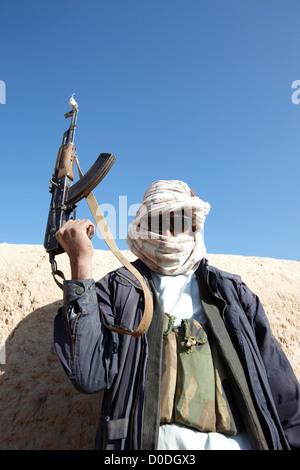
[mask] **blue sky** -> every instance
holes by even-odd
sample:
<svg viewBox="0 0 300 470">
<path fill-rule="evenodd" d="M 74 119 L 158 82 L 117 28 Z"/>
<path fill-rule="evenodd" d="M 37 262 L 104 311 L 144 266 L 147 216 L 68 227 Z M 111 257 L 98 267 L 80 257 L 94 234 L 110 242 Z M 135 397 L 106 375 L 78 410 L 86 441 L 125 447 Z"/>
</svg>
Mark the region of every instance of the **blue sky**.
<svg viewBox="0 0 300 470">
<path fill-rule="evenodd" d="M 0 105 L 1 205 L 2 216 L 0 242 L 23 244 L 43 244 L 50 199 L 48 188 L 62 136 L 69 123 L 64 118 L 70 96 L 74 93 L 79 106 L 76 146 L 82 170 L 86 172 L 102 151 L 116 155 L 116 163 L 94 193 L 101 207 L 116 209 L 116 224 L 110 211 L 108 218 L 120 249 L 127 249 L 124 239 L 124 214 L 128 223 L 132 220 L 131 212 L 151 183 L 159 179 L 178 179 L 187 182 L 200 198 L 212 204 L 205 226 L 205 240 L 208 252 L 300 260 L 299 246 L 300 106 L 292 102 L 292 83 L 300 78 L 299 46 L 300 42 L 300 3 L 296 0 L 121 0 L 0 1 L 1 26 L 0 31 L 1 54 L 0 79 L 5 85 L 5 98 Z M 77 217 L 91 218 L 86 201 L 78 204 Z M 100 249 L 107 249 L 103 241 L 95 236 L 94 247 Z M 120 234 L 118 219 L 123 216 Z"/>
</svg>

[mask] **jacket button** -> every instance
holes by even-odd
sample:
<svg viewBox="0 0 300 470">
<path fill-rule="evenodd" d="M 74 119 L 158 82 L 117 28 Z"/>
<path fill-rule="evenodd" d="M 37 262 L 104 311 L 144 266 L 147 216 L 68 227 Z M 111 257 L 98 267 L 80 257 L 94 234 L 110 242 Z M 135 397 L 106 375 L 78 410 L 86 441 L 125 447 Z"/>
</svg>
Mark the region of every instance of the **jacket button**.
<svg viewBox="0 0 300 470">
<path fill-rule="evenodd" d="M 85 290 L 83 286 L 78 286 L 80 287 L 77 287 L 75 292 L 76 292 L 77 295 L 81 295 L 83 294 Z"/>
</svg>

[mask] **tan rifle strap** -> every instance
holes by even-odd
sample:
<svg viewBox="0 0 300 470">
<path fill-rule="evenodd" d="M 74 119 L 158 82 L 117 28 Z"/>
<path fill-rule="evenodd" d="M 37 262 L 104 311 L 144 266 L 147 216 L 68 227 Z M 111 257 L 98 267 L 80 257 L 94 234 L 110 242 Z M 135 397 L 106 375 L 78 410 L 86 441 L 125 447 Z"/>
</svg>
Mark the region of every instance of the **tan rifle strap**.
<svg viewBox="0 0 300 470">
<path fill-rule="evenodd" d="M 144 295 L 144 312 L 140 323 L 136 329 L 132 330 L 124 326 L 119 325 L 117 326 L 112 324 L 105 318 L 105 324 L 108 329 L 124 335 L 131 335 L 135 337 L 138 337 L 144 334 L 148 329 L 152 319 L 153 311 L 153 304 L 151 292 L 144 278 L 141 274 L 127 259 L 118 248 L 104 216 L 92 191 L 85 197 L 97 227 L 99 230 L 104 240 L 110 249 L 120 262 L 134 275 L 141 285 Z M 75 159 L 78 169 L 79 177 L 82 178 L 83 174 L 80 167 L 77 155 L 75 154 Z"/>
</svg>

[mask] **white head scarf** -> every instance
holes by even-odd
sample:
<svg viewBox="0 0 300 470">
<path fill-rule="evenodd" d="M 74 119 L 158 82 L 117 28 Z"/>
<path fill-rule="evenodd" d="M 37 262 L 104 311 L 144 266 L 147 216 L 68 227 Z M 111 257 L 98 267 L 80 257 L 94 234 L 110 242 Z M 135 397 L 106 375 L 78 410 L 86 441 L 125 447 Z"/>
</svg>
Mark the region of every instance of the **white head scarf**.
<svg viewBox="0 0 300 470">
<path fill-rule="evenodd" d="M 205 219 L 210 210 L 210 204 L 199 199 L 186 183 L 176 180 L 159 180 L 151 185 L 146 192 L 134 220 L 130 223 L 126 242 L 131 251 L 139 258 L 152 270 L 161 274 L 173 275 L 184 274 L 196 268 L 199 262 L 207 254 L 202 234 Z M 175 236 L 168 236 L 149 230 L 148 223 L 148 216 L 165 215 L 183 210 L 184 218 L 190 229 Z"/>
</svg>

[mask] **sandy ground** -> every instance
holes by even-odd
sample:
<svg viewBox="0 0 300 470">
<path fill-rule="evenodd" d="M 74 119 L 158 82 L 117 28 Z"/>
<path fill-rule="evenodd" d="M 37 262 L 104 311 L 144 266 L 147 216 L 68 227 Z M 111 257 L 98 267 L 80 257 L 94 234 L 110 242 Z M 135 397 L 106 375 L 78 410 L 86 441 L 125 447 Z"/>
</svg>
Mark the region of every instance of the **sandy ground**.
<svg viewBox="0 0 300 470">
<path fill-rule="evenodd" d="M 4 243 L 0 245 L 0 388 L 1 392 L 0 407 L 1 424 L 0 435 L 0 449 L 93 449 L 101 399 L 101 393 L 86 396 L 76 391 L 67 378 L 53 348 L 53 320 L 61 303 L 62 293 L 52 279 L 48 257 L 41 245 L 11 245 Z M 225 255 L 207 255 L 210 264 L 227 271 L 241 275 L 243 280 L 260 298 L 267 314 L 274 334 L 281 344 L 299 380 L 300 377 L 300 261 L 296 261 Z M 110 251 L 94 251 L 94 276 L 97 280 L 107 272 L 118 267 L 119 263 Z M 57 258 L 59 266 L 68 278 L 69 270 L 67 257 L 64 253 Z M 124 252 L 130 260 L 135 259 L 131 253 Z"/>
</svg>

